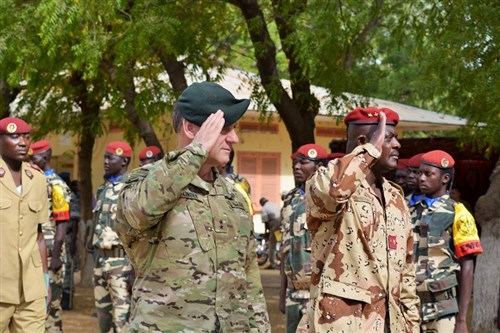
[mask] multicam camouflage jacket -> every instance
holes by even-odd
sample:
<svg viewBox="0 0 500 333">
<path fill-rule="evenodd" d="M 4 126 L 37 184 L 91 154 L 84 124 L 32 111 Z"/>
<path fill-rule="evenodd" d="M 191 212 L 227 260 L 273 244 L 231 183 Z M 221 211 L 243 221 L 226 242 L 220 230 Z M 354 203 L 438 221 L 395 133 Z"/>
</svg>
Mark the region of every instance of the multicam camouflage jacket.
<svg viewBox="0 0 500 333">
<path fill-rule="evenodd" d="M 474 221 L 471 215 L 462 204 L 458 204 L 446 193 L 428 208 L 425 199 L 415 205 L 412 213 L 411 220 L 414 226 L 414 248 L 416 267 L 417 292 L 421 299 L 421 313 L 423 322 L 429 322 L 458 312 L 457 291 L 458 282 L 456 273 L 460 270 L 459 258 L 471 254 L 480 254 L 482 250 Z"/>
<path fill-rule="evenodd" d="M 303 187 L 296 187 L 286 194 L 281 214 L 282 218 L 281 227 L 283 235 L 282 242 L 282 252 L 284 255 L 284 269 L 288 279 L 292 283 L 286 286 L 290 289 L 309 290 L 312 264 L 311 255 L 309 251 L 311 244 L 311 237 L 306 224 L 306 204 Z M 308 292 L 301 295 L 307 296 Z"/>
<path fill-rule="evenodd" d="M 130 332 L 146 331 L 173 332 L 270 332 L 270 326 L 256 259 L 256 245 L 253 235 L 253 225 L 244 199 L 232 185 L 214 169 L 215 182 L 211 183 L 204 181 L 197 175 L 207 156 L 207 151 L 199 144 L 191 144 L 183 149 L 168 153 L 162 160 L 152 165 L 134 170 L 130 175 L 119 197 L 118 222 L 118 231 L 136 271 L 137 276 L 133 289 Z"/>
<path fill-rule="evenodd" d="M 70 213 L 71 191 L 69 187 L 63 179 L 58 176 L 52 168 L 51 170 L 44 172 L 46 178 L 49 203 L 49 221 L 42 225 L 43 234 L 46 241 L 49 252 L 49 257 L 51 256 L 51 252 L 54 246 L 54 239 L 56 231 L 56 224 L 60 221 L 68 221 L 70 218 Z M 62 249 L 61 257 L 64 257 L 64 246 L 60 249 Z"/>
<path fill-rule="evenodd" d="M 113 180 L 107 180 L 102 184 L 99 187 L 96 193 L 96 204 L 93 211 L 93 221 L 95 228 L 93 238 L 93 246 L 102 249 L 111 249 L 115 246 L 122 246 L 121 242 L 115 230 L 116 215 L 118 200 L 118 195 L 124 184 L 125 174 L 123 176 Z"/>
<path fill-rule="evenodd" d="M 372 144 L 366 144 L 357 147 L 350 153 L 341 158 L 330 161 L 327 167 L 320 167 L 306 183 L 307 223 L 313 238 L 311 249 L 314 263 L 311 281 L 311 298 L 308 311 L 308 324 L 312 332 L 383 332 L 387 329 L 391 332 L 419 332 L 419 301 L 415 288 L 415 267 L 413 263 L 413 239 L 409 214 L 400 187 L 381 178 L 382 198 L 377 197 L 366 178 L 380 153 Z"/>
</svg>

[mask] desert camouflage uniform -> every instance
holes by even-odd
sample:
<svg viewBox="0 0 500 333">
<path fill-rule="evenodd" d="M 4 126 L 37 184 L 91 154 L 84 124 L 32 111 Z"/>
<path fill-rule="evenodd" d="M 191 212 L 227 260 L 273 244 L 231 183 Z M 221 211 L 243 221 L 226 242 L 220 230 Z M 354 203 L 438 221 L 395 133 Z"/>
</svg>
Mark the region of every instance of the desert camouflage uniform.
<svg viewBox="0 0 500 333">
<path fill-rule="evenodd" d="M 463 218 L 455 218 L 455 207 L 457 203 L 450 198 L 446 193 L 428 208 L 425 200 L 420 201 L 413 210 L 411 219 L 414 226 L 414 248 L 416 267 L 417 293 L 421 299 L 422 332 L 453 332 L 455 325 L 455 316 L 458 312 L 457 289 L 458 285 L 457 274 L 460 269 L 459 258 L 468 254 L 477 254 L 482 252 L 475 224 L 471 215 Z M 477 237 L 477 241 L 469 243 L 466 249 L 456 251 L 456 246 L 463 237 L 464 232 L 473 236 Z M 454 232 L 454 228 L 459 228 Z"/>
<path fill-rule="evenodd" d="M 137 275 L 133 290 L 133 300 L 129 332 L 270 332 L 270 326 L 256 259 L 253 225 L 245 202 L 239 192 L 213 169 L 215 177 L 214 183 L 208 183 L 197 175 L 207 156 L 207 151 L 199 144 L 191 144 L 183 149 L 168 153 L 161 162 L 134 170 L 131 174 L 124 189 L 120 195 L 117 229 L 132 260 Z"/>
<path fill-rule="evenodd" d="M 312 244 L 313 268 L 311 282 L 311 297 L 308 310 L 308 324 L 311 332 L 419 332 L 419 302 L 415 288 L 415 267 L 413 263 L 413 239 L 409 215 L 400 187 L 384 179 L 381 180 L 383 198 L 378 199 L 365 177 L 381 153 L 372 144 L 366 144 L 357 147 L 350 153 L 341 158 L 330 161 L 327 168 L 322 167 L 306 182 L 307 223 L 313 239 Z"/>
<path fill-rule="evenodd" d="M 310 252 L 311 242 L 311 237 L 306 224 L 306 204 L 303 187 L 296 187 L 286 194 L 281 214 L 282 218 L 281 227 L 283 235 L 282 244 L 282 253 L 284 257 L 284 272 L 287 277 L 286 306 L 285 314 L 286 318 L 286 328 L 288 333 L 295 333 L 298 324 L 306 310 L 310 295 L 309 291 L 312 265 L 312 261 Z"/>
<path fill-rule="evenodd" d="M 68 221 L 70 217 L 70 210 L 71 192 L 65 181 L 57 175 L 53 169 L 44 172 L 47 179 L 50 217 L 49 222 L 42 225 L 42 229 L 47 246 L 48 252 L 48 259 L 50 282 L 50 286 L 52 295 L 49 314 L 45 323 L 45 332 L 63 332 L 61 314 L 61 300 L 62 296 L 63 280 L 65 272 L 66 252 L 64 242 L 61 246 L 60 257 L 62 264 L 61 268 L 57 272 L 53 272 L 50 268 L 52 257 L 52 253 L 54 246 L 54 242 L 56 231 L 56 224 L 60 221 Z"/>
<path fill-rule="evenodd" d="M 118 195 L 124 184 L 124 176 L 106 180 L 98 189 L 96 195 L 96 205 L 94 209 L 94 221 L 95 229 L 93 239 L 93 245 L 97 250 L 96 264 L 94 270 L 94 288 L 95 300 L 100 330 L 102 332 L 122 332 L 129 319 L 131 299 L 130 291 L 131 285 L 132 267 L 129 260 L 126 256 L 120 240 L 115 231 L 115 227 Z"/>
</svg>

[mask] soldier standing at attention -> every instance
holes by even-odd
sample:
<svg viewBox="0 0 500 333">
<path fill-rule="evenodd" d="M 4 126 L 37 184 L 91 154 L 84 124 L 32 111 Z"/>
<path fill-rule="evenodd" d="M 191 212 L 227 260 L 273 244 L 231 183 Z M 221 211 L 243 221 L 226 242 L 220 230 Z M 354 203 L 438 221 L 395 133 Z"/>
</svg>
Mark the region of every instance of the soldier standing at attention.
<svg viewBox="0 0 500 333">
<path fill-rule="evenodd" d="M 410 212 L 412 211 L 412 207 L 416 205 L 422 200 L 424 196 L 421 192 L 419 186 L 418 178 L 421 158 L 424 153 L 420 153 L 413 156 L 408 160 L 407 183 L 407 187 L 409 192 L 406 196 L 406 200 L 410 208 Z"/>
<path fill-rule="evenodd" d="M 30 141 L 30 126 L 20 118 L 8 117 L 0 120 L 0 250 L 1 254 L 0 277 L 0 333 L 8 329 L 12 332 L 25 333 L 43 333 L 46 315 L 47 293 L 49 286 L 49 276 L 47 262 L 47 251 L 42 229 L 42 224 L 47 222 L 49 217 L 46 181 L 43 174 L 26 163 Z"/>
<path fill-rule="evenodd" d="M 66 230 L 68 221 L 70 217 L 70 209 L 71 191 L 66 183 L 55 171 L 50 165 L 52 153 L 51 144 L 46 140 L 42 140 L 31 144 L 30 148 L 32 152 L 31 162 L 36 165 L 43 171 L 46 178 L 47 184 L 49 215 L 49 221 L 42 226 L 45 240 L 47 244 L 50 281 L 50 285 L 52 296 L 48 315 L 45 325 L 45 332 L 63 333 L 61 313 L 62 310 L 61 305 L 66 256 L 65 245 Z"/>
<path fill-rule="evenodd" d="M 161 149 L 155 146 L 148 146 L 141 150 L 139 154 L 140 166 L 144 166 L 144 165 L 153 163 L 159 160 L 162 156 Z"/>
<path fill-rule="evenodd" d="M 454 170 L 454 159 L 447 153 L 441 150 L 435 150 L 422 155 L 419 174 L 419 185 L 422 192 L 425 196 L 417 205 L 412 214 L 412 222 L 414 226 L 417 291 L 421 303 L 422 332 L 444 333 L 453 332 L 468 332 L 466 321 L 467 312 L 473 285 L 473 279 L 474 257 L 483 252 L 474 219 L 463 204 L 456 202 L 450 198 L 448 192 L 453 180 Z"/>
<path fill-rule="evenodd" d="M 161 162 L 136 169 L 131 173 L 119 197 L 118 217 L 119 233 L 136 269 L 137 277 L 133 290 L 133 301 L 129 332 L 270 332 L 270 326 L 256 258 L 256 245 L 253 234 L 254 227 L 249 215 L 248 207 L 242 195 L 217 170 L 227 163 L 233 145 L 239 141 L 235 130 L 236 122 L 248 108 L 250 101 L 246 99 L 235 99 L 231 93 L 216 83 L 203 82 L 191 84 L 180 96 L 173 110 L 173 124 L 178 140 L 178 149 L 167 154 Z"/>
<path fill-rule="evenodd" d="M 415 267 L 413 263 L 413 237 L 409 214 L 401 188 L 394 183 L 387 181 L 383 175 L 397 167 L 400 146 L 395 128 L 399 120 L 398 113 L 386 108 L 380 109 L 370 107 L 353 109 L 344 119 L 347 129 L 347 144 L 345 156 L 329 162 L 328 167 L 320 167 L 306 183 L 307 223 L 312 236 L 312 246 L 313 268 L 311 282 L 311 297 L 307 313 L 310 332 L 419 332 L 419 301 L 415 288 Z"/>
<path fill-rule="evenodd" d="M 132 151 L 131 147 L 125 142 L 116 141 L 107 144 L 104 160 L 105 182 L 98 189 L 96 193 L 96 203 L 93 213 L 94 232 L 93 237 L 93 246 L 97 251 L 96 262 L 94 270 L 94 294 L 100 332 L 104 333 L 111 332 L 122 332 L 124 326 L 128 321 L 130 312 L 131 296 L 131 291 L 134 275 L 129 259 L 126 255 L 121 242 L 115 230 L 116 215 L 119 191 L 124 187 L 124 178 L 130 162 Z"/>
<path fill-rule="evenodd" d="M 310 250 L 311 244 L 311 237 L 306 224 L 305 181 L 322 165 L 327 165 L 328 155 L 325 149 L 316 144 L 307 144 L 302 146 L 291 156 L 292 160 L 293 172 L 296 187 L 285 195 L 282 211 L 281 229 L 283 234 L 281 260 L 280 309 L 286 315 L 286 333 L 295 333 L 299 322 L 306 311 L 310 295 L 309 291 L 312 266 Z"/>
</svg>

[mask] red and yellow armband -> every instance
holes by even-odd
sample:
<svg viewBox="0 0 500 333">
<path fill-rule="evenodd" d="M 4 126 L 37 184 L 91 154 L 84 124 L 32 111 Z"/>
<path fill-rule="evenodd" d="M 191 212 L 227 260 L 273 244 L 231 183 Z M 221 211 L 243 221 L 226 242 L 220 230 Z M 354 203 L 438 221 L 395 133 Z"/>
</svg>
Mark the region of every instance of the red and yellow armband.
<svg viewBox="0 0 500 333">
<path fill-rule="evenodd" d="M 64 190 L 60 185 L 54 185 L 52 188 L 52 212 L 54 221 L 64 221 L 69 220 L 70 216 L 70 209 L 69 204 L 66 200 Z"/>
<path fill-rule="evenodd" d="M 456 256 L 460 258 L 470 254 L 479 254 L 483 252 L 474 218 L 470 212 L 465 207 L 462 203 L 458 203 L 455 207 L 455 216 L 453 226 L 453 234 Z"/>
</svg>

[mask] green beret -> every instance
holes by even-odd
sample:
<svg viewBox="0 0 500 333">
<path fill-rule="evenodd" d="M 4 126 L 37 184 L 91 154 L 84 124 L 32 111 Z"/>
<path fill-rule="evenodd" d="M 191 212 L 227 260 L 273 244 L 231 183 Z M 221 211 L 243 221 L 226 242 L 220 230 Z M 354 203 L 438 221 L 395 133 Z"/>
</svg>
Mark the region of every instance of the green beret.
<svg viewBox="0 0 500 333">
<path fill-rule="evenodd" d="M 199 126 L 212 114 L 219 110 L 224 112 L 225 126 L 233 124 L 245 113 L 250 103 L 250 99 L 237 99 L 227 90 L 218 84 L 205 81 L 206 82 L 194 83 L 184 90 L 177 101 L 177 107 L 184 119 Z"/>
</svg>

